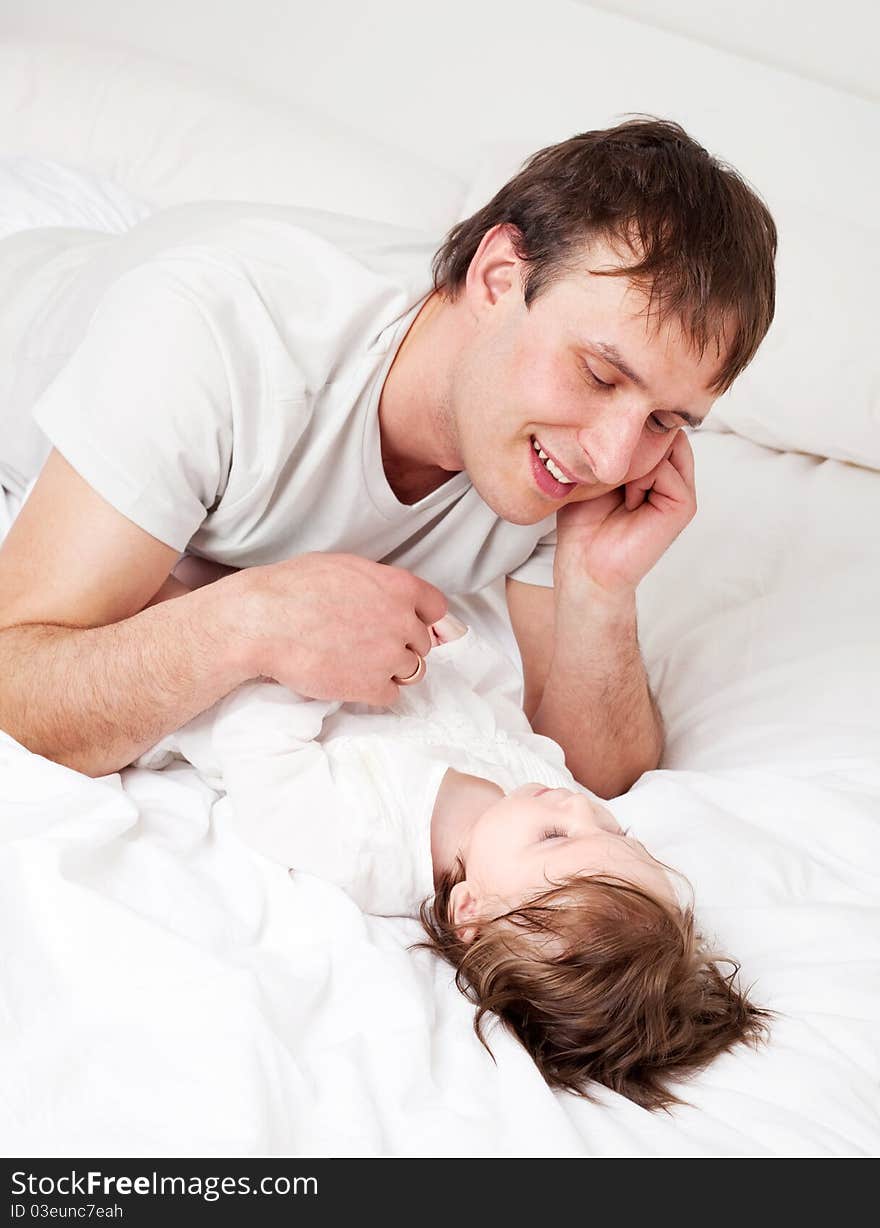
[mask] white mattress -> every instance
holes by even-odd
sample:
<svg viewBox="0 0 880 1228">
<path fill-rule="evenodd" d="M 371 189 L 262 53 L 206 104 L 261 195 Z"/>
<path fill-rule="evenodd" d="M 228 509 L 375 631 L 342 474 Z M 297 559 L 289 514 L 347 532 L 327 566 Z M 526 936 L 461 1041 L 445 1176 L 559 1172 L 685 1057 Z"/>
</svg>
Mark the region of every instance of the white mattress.
<svg viewBox="0 0 880 1228">
<path fill-rule="evenodd" d="M 217 796 L 183 763 L 158 771 L 131 768 L 96 781 L 40 758 L 0 734 L 0 953 L 6 1006 L 0 1017 L 0 1146 L 7 1155 L 107 1155 L 856 1156 L 880 1151 L 877 1084 L 880 1061 L 880 747 L 875 702 L 880 674 L 876 621 L 880 590 L 875 541 L 865 529 L 880 518 L 880 475 L 840 463 L 776 453 L 728 434 L 695 438 L 702 511 L 645 584 L 640 617 L 650 673 L 669 721 L 669 767 L 647 775 L 617 807 L 652 850 L 690 876 L 704 928 L 740 963 L 755 1000 L 780 1012 L 769 1047 L 726 1054 L 683 1090 L 691 1105 L 657 1117 L 603 1089 L 596 1104 L 549 1091 L 520 1044 L 497 1027 L 491 1034 L 497 1067 L 472 1033 L 473 1009 L 453 986 L 451 968 L 405 945 L 421 936 L 418 922 L 365 917 L 341 890 L 304 875 L 292 876 L 240 844 L 211 807 Z M 498 613 L 486 594 L 476 616 L 485 631 Z"/>
</svg>

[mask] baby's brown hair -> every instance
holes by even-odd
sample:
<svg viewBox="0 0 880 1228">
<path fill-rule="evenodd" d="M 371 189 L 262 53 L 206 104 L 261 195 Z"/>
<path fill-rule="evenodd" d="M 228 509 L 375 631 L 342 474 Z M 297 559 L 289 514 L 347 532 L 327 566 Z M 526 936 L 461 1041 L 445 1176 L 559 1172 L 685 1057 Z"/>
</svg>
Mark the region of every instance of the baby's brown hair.
<svg viewBox="0 0 880 1228">
<path fill-rule="evenodd" d="M 574 875 L 500 916 L 480 923 L 472 942 L 463 941 L 452 921 L 450 895 L 466 873 L 459 858 L 454 868 L 443 875 L 433 898 L 422 903 L 419 917 L 430 939 L 412 946 L 432 950 L 456 968 L 455 984 L 478 1008 L 473 1022 L 477 1036 L 491 1054 L 482 1030 L 483 1016 L 492 1011 L 511 1028 L 533 1058 L 549 1086 L 591 1098 L 590 1083 L 599 1083 L 652 1111 L 685 1102 L 670 1089 L 670 1082 L 704 1068 L 714 1057 L 741 1042 L 758 1043 L 766 1037 L 772 1012 L 755 1007 L 734 984 L 740 965 L 710 949 L 696 930 L 693 909 L 668 906 L 633 884 L 605 875 Z M 723 975 L 719 965 L 728 965 L 732 970 Z"/>
</svg>

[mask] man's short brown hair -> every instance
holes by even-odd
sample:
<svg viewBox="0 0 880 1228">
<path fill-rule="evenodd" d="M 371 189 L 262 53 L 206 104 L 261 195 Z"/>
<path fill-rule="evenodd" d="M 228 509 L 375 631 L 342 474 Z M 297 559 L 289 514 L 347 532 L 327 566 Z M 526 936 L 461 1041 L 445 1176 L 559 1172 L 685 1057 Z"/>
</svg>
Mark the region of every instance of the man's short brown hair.
<svg viewBox="0 0 880 1228">
<path fill-rule="evenodd" d="M 596 237 L 627 249 L 638 258 L 633 265 L 595 273 L 601 276 L 626 276 L 648 295 L 647 315 L 656 296 L 658 322 L 676 318 L 702 357 L 710 338 L 724 357 L 710 389 L 720 396 L 753 359 L 774 318 L 777 232 L 771 213 L 737 171 L 713 157 L 676 122 L 649 116 L 630 119 L 610 129 L 585 132 L 534 153 L 483 208 L 451 229 L 433 260 L 434 287 L 452 300 L 458 297 L 472 259 L 485 233 L 497 224 L 509 224 L 517 253 L 527 266 L 523 287 L 526 308 L 557 279 L 582 267 L 585 244 Z"/>
</svg>

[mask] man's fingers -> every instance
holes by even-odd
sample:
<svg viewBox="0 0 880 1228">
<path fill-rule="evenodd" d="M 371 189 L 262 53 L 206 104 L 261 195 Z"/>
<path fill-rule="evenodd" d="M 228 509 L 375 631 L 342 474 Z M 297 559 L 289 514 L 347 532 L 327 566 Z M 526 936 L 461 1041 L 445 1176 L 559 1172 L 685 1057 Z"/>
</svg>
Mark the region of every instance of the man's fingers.
<svg viewBox="0 0 880 1228">
<path fill-rule="evenodd" d="M 399 686 L 389 679 L 388 683 L 378 689 L 375 695 L 367 701 L 371 706 L 384 707 L 390 706 L 396 702 L 399 697 Z"/>
<path fill-rule="evenodd" d="M 678 431 L 667 459 L 682 477 L 688 486 L 692 488 L 694 484 L 695 472 L 695 463 L 693 450 L 687 435 L 682 431 Z"/>
<path fill-rule="evenodd" d="M 425 655 L 417 652 L 408 645 L 401 652 L 398 664 L 392 677 L 402 681 L 412 677 L 420 668 L 420 664 Z"/>
<path fill-rule="evenodd" d="M 407 644 L 422 657 L 427 657 L 434 643 L 429 627 L 417 617 L 413 617 L 407 635 Z"/>
<path fill-rule="evenodd" d="M 678 499 L 694 498 L 694 456 L 689 440 L 682 431 L 678 431 L 663 458 L 647 478 L 641 480 L 643 484 L 649 484 L 653 491 Z"/>
<path fill-rule="evenodd" d="M 674 504 L 683 506 L 694 502 L 693 489 L 687 483 L 683 476 L 670 461 L 664 463 L 649 494 L 649 499 L 653 496 L 669 500 Z"/>
<path fill-rule="evenodd" d="M 448 603 L 444 594 L 434 586 L 418 577 L 414 577 L 417 581 L 417 586 L 415 594 L 415 612 L 424 624 L 428 625 L 439 620 L 447 613 Z"/>
<path fill-rule="evenodd" d="M 650 488 L 650 485 L 644 486 L 639 482 L 631 482 L 626 485 L 625 492 L 625 506 L 627 511 L 631 512 L 635 510 L 644 503 L 645 495 L 645 490 Z"/>
<path fill-rule="evenodd" d="M 670 454 L 667 459 L 660 462 L 656 468 L 642 478 L 626 485 L 626 509 L 631 512 L 637 510 L 645 501 L 646 491 L 648 501 L 669 500 L 678 504 L 685 504 L 693 501 L 694 497 L 693 488 L 679 469 L 674 465 Z"/>
<path fill-rule="evenodd" d="M 625 505 L 627 511 L 633 511 L 645 501 L 645 492 L 650 492 L 655 486 L 675 446 L 674 438 L 667 447 L 662 457 L 649 472 L 625 485 Z"/>
</svg>

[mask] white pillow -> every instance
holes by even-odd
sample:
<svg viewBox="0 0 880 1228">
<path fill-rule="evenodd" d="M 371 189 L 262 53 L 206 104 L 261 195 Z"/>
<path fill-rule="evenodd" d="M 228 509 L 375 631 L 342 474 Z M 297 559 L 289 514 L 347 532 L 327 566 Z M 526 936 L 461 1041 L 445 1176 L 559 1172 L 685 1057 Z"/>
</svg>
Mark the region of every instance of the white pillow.
<svg viewBox="0 0 880 1228">
<path fill-rule="evenodd" d="M 79 227 L 117 233 L 125 231 L 150 214 L 151 206 L 114 182 L 85 170 L 50 160 L 26 156 L 0 157 L 0 239 L 21 230 L 46 226 Z"/>
<path fill-rule="evenodd" d="M 718 400 L 705 425 L 714 430 L 729 430 L 756 442 L 787 451 L 797 451 L 880 469 L 880 367 L 878 363 L 876 291 L 880 281 L 880 231 L 823 213 L 802 202 L 785 202 L 773 211 L 779 234 L 777 261 L 777 302 L 775 319 L 755 358 L 727 393 Z"/>
<path fill-rule="evenodd" d="M 25 157 L 0 158 L 0 269 L 5 297 L 0 305 L 0 485 L 19 494 L 28 478 L 40 468 L 45 455 L 45 440 L 29 417 L 20 418 L 21 389 L 30 387 L 28 362 L 21 350 L 21 321 L 35 318 L 31 312 L 39 300 L 38 282 L 19 276 L 21 246 L 10 236 L 40 227 L 74 227 L 92 231 L 121 233 L 148 216 L 152 207 L 112 181 L 82 169 L 45 159 Z M 31 309 L 21 306 L 30 301 Z M 45 361 L 57 365 L 51 357 Z"/>
<path fill-rule="evenodd" d="M 880 648 L 876 613 L 880 599 L 875 527 L 880 519 L 880 479 L 869 469 L 765 448 L 735 436 L 700 432 L 693 438 L 699 512 L 638 587 L 638 608 L 641 648 L 666 724 L 665 768 L 707 771 L 747 768 L 816 778 L 827 773 L 870 781 L 880 819 L 878 684 L 880 680 Z"/>
<path fill-rule="evenodd" d="M 245 200 L 297 205 L 351 214 L 441 235 L 453 222 L 465 183 L 415 154 L 404 154 L 378 140 L 359 135 L 335 120 L 294 104 L 278 105 L 243 88 L 168 61 L 124 49 L 73 43 L 11 41 L 0 45 L 0 152 L 10 155 L 30 155 L 88 168 L 157 207 L 203 199 Z"/>
<path fill-rule="evenodd" d="M 760 184 L 753 184 L 770 208 L 779 232 L 776 311 L 773 324 L 752 363 L 723 397 L 719 398 L 706 423 L 707 429 L 731 431 L 752 441 L 787 451 L 802 452 L 880 469 L 880 374 L 877 357 L 875 292 L 880 280 L 880 232 L 875 218 L 867 214 L 864 226 L 779 192 L 772 201 Z M 535 150 L 507 142 L 485 147 L 482 163 L 462 204 L 460 218 L 466 218 L 485 204 Z"/>
</svg>

